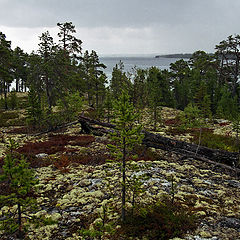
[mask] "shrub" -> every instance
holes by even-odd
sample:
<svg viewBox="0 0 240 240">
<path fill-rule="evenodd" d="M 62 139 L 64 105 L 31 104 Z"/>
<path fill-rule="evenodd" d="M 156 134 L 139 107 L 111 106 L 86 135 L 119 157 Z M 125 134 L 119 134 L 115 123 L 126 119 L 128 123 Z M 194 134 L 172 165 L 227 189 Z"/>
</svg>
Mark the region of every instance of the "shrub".
<svg viewBox="0 0 240 240">
<path fill-rule="evenodd" d="M 15 125 L 19 125 L 19 118 L 18 120 L 19 116 L 18 113 L 14 111 L 6 111 L 0 110 L 0 127 L 6 127 L 11 126 L 11 124 Z"/>
<path fill-rule="evenodd" d="M 237 152 L 238 150 L 238 146 L 236 146 L 234 137 L 215 134 L 211 131 L 205 131 L 207 130 L 203 131 L 202 132 L 201 141 L 201 145 L 209 148 L 223 150 L 233 152 Z M 192 131 L 193 136 L 192 141 L 193 142 L 196 144 L 198 144 L 199 138 L 199 132 L 197 131 L 193 132 Z"/>
<path fill-rule="evenodd" d="M 139 206 L 137 207 L 134 215 L 128 213 L 126 217 L 126 222 L 122 223 L 121 227 L 115 237 L 119 237 L 123 235 L 127 237 L 124 239 L 128 239 L 128 237 L 134 239 L 138 238 L 143 239 L 159 240 L 168 239 L 176 237 L 183 237 L 185 233 L 194 230 L 196 227 L 197 219 L 189 210 L 184 208 L 178 203 L 172 204 L 170 200 L 165 199 L 163 202 L 158 202 L 151 205 L 145 206 Z"/>
<path fill-rule="evenodd" d="M 54 162 L 54 166 L 58 169 L 63 173 L 69 172 L 69 169 L 68 168 L 71 162 L 71 158 L 69 156 L 65 155 L 61 155 L 60 157 L 61 158 L 55 161 Z"/>
<path fill-rule="evenodd" d="M 92 136 L 72 136 L 65 134 L 60 134 L 58 135 L 51 135 L 47 141 L 43 142 L 34 142 L 36 143 L 30 142 L 26 143 L 25 145 L 17 149 L 18 152 L 27 155 L 35 155 L 40 153 L 53 154 L 58 152 L 62 152 L 66 150 L 65 146 L 69 144 L 73 145 L 82 146 L 86 146 L 91 143 L 95 141 L 95 138 Z"/>
<path fill-rule="evenodd" d="M 200 111 L 197 106 L 191 103 L 189 103 L 184 109 L 184 110 L 180 115 L 180 119 L 185 127 L 187 128 L 190 127 L 196 127 L 200 126 L 199 115 L 200 117 Z"/>
</svg>

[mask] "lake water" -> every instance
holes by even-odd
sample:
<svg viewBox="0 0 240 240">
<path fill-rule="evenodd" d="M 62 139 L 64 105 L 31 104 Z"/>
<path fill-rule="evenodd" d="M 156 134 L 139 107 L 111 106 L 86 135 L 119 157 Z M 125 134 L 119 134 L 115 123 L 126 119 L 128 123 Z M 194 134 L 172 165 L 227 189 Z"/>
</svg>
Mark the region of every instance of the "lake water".
<svg viewBox="0 0 240 240">
<path fill-rule="evenodd" d="M 178 58 L 164 58 L 162 57 L 156 58 L 153 56 L 151 57 L 101 57 L 99 58 L 101 63 L 105 64 L 107 67 L 104 71 L 108 78 L 109 80 L 111 77 L 112 71 L 116 64 L 120 62 L 120 60 L 123 62 L 124 66 L 124 71 L 126 72 L 130 72 L 135 66 L 138 68 L 145 69 L 149 68 L 153 66 L 157 67 L 160 69 L 169 69 L 170 65 L 170 63 L 173 63 L 180 59 Z"/>
</svg>

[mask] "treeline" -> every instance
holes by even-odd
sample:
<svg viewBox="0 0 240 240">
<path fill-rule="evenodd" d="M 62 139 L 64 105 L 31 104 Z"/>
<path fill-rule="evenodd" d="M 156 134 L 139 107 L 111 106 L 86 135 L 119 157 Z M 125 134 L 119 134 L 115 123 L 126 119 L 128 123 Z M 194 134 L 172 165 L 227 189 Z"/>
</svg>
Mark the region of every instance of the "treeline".
<svg viewBox="0 0 240 240">
<path fill-rule="evenodd" d="M 101 117 L 105 112 L 110 119 L 113 99 L 118 99 L 123 89 L 127 92 L 136 109 L 140 111 L 147 107 L 151 110 L 155 125 L 158 119 L 158 111 L 162 106 L 173 107 L 183 110 L 189 105 L 199 108 L 205 118 L 216 115 L 220 117 L 231 119 L 237 117 L 240 100 L 239 77 L 240 51 L 240 35 L 231 36 L 217 45 L 215 54 L 208 54 L 203 51 L 194 52 L 188 62 L 182 59 L 172 63 L 169 70 L 161 70 L 153 66 L 147 70 L 135 68 L 131 73 L 124 72 L 124 64 L 120 61 L 113 69 L 109 83 L 103 71 L 106 66 L 100 62 L 97 54 L 94 50 L 82 52 L 82 41 L 75 37 L 75 26 L 70 22 L 56 24 L 59 28 L 58 37 L 58 43 L 54 42 L 48 31 L 44 32 L 39 38 L 39 47 L 37 51 L 28 54 L 18 47 L 13 50 L 11 48 L 11 42 L 7 40 L 4 34 L 0 32 L 0 92 L 3 97 L 1 100 L 5 109 L 9 108 L 6 94 L 10 91 L 11 84 L 15 81 L 15 92 L 28 90 L 28 113 L 29 124 L 35 125 L 39 122 L 44 122 L 51 127 L 54 121 L 64 116 L 66 120 L 70 120 L 72 113 L 79 108 L 84 101 L 96 110 L 96 117 Z M 53 118 L 55 105 L 63 111 L 60 115 Z"/>
</svg>

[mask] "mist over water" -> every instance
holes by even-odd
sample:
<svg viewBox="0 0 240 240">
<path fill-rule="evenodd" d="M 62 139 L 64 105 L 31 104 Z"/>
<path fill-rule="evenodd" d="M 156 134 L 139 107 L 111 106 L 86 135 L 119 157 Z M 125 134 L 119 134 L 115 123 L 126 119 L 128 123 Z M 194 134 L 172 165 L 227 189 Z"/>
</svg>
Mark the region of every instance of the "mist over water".
<svg viewBox="0 0 240 240">
<path fill-rule="evenodd" d="M 157 67 L 162 70 L 165 69 L 169 69 L 171 63 L 173 63 L 180 59 L 178 58 L 166 58 L 162 57 L 156 58 L 154 56 L 150 57 L 101 57 L 99 58 L 101 63 L 105 64 L 108 68 L 104 69 L 104 73 L 107 75 L 108 79 L 110 79 L 112 75 L 112 71 L 115 66 L 120 62 L 120 60 L 123 62 L 124 66 L 124 71 L 127 72 L 131 72 L 134 67 L 145 69 L 149 68 L 153 66 Z"/>
</svg>

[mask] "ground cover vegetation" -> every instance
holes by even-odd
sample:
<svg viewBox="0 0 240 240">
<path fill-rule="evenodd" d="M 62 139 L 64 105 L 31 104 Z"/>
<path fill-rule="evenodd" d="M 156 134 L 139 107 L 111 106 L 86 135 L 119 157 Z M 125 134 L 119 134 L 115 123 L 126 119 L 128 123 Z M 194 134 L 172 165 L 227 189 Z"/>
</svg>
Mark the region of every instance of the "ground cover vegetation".
<svg viewBox="0 0 240 240">
<path fill-rule="evenodd" d="M 153 239 L 213 239 L 217 236 L 221 240 L 230 235 L 233 239 L 239 238 L 240 214 L 240 185 L 236 175 L 227 174 L 215 167 L 175 153 L 145 147 L 142 142 L 145 130 L 155 132 L 173 138 L 212 148 L 233 152 L 239 152 L 239 128 L 240 110 L 239 65 L 240 35 L 230 36 L 216 46 L 216 51 L 213 55 L 202 51 L 194 52 L 189 60 L 179 60 L 171 64 L 170 70 L 161 70 L 155 67 L 144 69 L 133 68 L 128 74 L 124 70 L 124 63 L 120 61 L 113 69 L 109 82 L 103 70 L 106 66 L 100 62 L 98 55 L 94 50 L 82 52 L 82 40 L 75 37 L 76 29 L 71 22 L 56 24 L 59 28 L 57 44 L 47 30 L 39 38 L 39 50 L 28 54 L 18 47 L 13 50 L 10 42 L 4 34 L 0 33 L 0 209 L 0 239 Z M 108 130 L 99 127 L 92 128 L 77 121 L 80 115 L 114 125 L 114 129 Z"/>
</svg>

